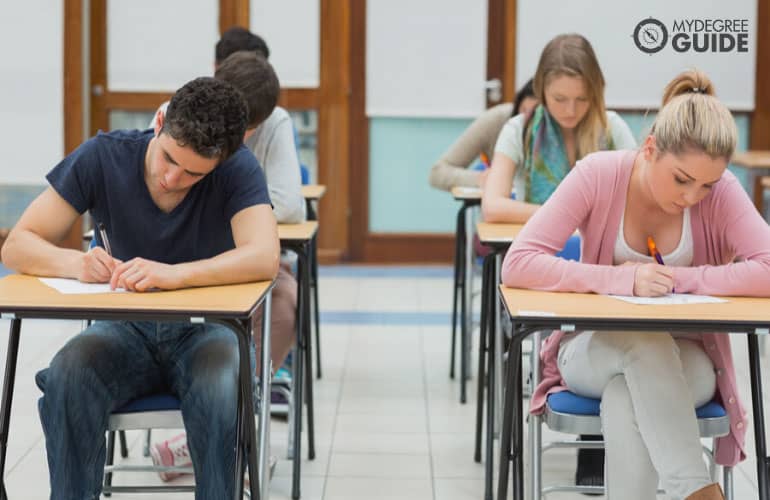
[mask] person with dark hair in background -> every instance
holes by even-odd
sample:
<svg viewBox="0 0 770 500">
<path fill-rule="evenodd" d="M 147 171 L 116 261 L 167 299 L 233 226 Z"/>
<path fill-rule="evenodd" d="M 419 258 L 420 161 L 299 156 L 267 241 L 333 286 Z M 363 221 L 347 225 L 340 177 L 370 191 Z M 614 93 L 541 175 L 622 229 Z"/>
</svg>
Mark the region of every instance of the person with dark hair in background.
<svg viewBox="0 0 770 500">
<path fill-rule="evenodd" d="M 65 158 L 47 176 L 50 186 L 26 209 L 1 251 L 4 264 L 20 273 L 71 278 L 86 282 L 110 283 L 111 287 L 137 292 L 270 280 L 277 275 L 280 251 L 277 231 L 264 177 L 254 156 L 241 144 L 248 120 L 244 98 L 232 85 L 212 78 L 197 78 L 177 91 L 155 129 L 98 133 Z M 191 432 L 190 449 L 196 474 L 196 500 L 234 497 L 239 355 L 236 334 L 221 325 L 209 323 L 98 321 L 68 342 L 35 378 L 43 393 L 38 406 L 46 439 L 52 499 L 75 500 L 99 498 L 106 452 L 105 434 L 110 413 L 135 397 L 167 390 L 179 398 L 186 428 Z M 85 252 L 55 246 L 86 210 L 106 228 L 109 245 L 96 233 L 100 245 Z"/>
<path fill-rule="evenodd" d="M 224 32 L 215 47 L 215 66 L 219 65 L 234 52 L 246 50 L 254 52 L 269 60 L 270 53 L 269 49 L 264 39 L 244 28 L 236 26 L 230 28 Z"/>
<path fill-rule="evenodd" d="M 431 186 L 437 189 L 449 191 L 454 187 L 471 187 L 482 186 L 487 174 L 485 168 L 479 169 L 473 168 L 479 161 L 482 153 L 488 158 L 492 157 L 496 140 L 505 123 L 513 116 L 520 114 L 528 114 L 537 104 L 532 87 L 531 78 L 517 93 L 514 102 L 499 104 L 482 112 L 455 141 L 431 168 L 429 179 Z"/>
</svg>

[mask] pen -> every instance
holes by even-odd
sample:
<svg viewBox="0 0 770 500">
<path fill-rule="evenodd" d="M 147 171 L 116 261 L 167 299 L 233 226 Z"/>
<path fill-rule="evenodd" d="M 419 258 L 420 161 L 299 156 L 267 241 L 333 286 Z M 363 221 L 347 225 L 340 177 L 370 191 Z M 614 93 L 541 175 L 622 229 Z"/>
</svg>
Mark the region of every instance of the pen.
<svg viewBox="0 0 770 500">
<path fill-rule="evenodd" d="M 488 156 L 483 152 L 480 153 L 480 157 L 482 164 L 486 167 L 484 168 L 489 168 L 490 166 L 490 162 Z"/>
<path fill-rule="evenodd" d="M 661 265 L 665 265 L 663 261 L 662 257 L 652 237 L 648 236 L 647 240 L 647 244 L 650 255 L 655 259 L 657 263 Z M 675 293 L 675 290 L 672 286 L 672 293 Z"/>
<path fill-rule="evenodd" d="M 660 254 L 652 237 L 648 236 L 647 240 L 647 244 L 649 251 L 650 255 L 656 260 L 659 265 L 665 265 Z"/>
<path fill-rule="evenodd" d="M 103 223 L 98 223 L 98 228 L 101 239 L 106 251 L 107 251 L 108 255 L 112 256 L 111 247 L 107 235 L 105 227 Z"/>
</svg>

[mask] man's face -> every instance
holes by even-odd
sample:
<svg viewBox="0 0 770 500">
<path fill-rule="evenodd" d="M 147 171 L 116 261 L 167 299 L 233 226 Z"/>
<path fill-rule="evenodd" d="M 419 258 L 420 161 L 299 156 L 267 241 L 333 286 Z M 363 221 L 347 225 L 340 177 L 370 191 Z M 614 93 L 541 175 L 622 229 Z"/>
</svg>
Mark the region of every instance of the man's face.
<svg viewBox="0 0 770 500">
<path fill-rule="evenodd" d="M 180 194 L 186 193 L 191 187 L 214 169 L 219 162 L 217 158 L 209 159 L 198 154 L 189 146 L 180 146 L 172 137 L 165 133 L 161 133 L 155 137 L 150 148 L 148 158 L 148 173 L 147 180 L 150 191 L 161 195 Z"/>
</svg>

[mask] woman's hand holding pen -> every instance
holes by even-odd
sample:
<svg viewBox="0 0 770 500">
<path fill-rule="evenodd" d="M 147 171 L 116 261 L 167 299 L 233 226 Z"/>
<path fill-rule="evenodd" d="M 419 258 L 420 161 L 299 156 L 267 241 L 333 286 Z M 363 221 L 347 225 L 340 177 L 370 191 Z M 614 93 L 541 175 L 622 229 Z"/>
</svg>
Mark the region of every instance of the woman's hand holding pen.
<svg viewBox="0 0 770 500">
<path fill-rule="evenodd" d="M 102 247 L 95 247 L 84 253 L 81 259 L 80 266 L 77 277 L 79 281 L 89 283 L 105 283 L 111 280 L 114 270 L 123 262 L 118 259 L 112 258 Z"/>
<path fill-rule="evenodd" d="M 655 263 L 638 264 L 635 271 L 634 285 L 633 290 L 634 296 L 647 297 L 653 297 L 665 295 L 673 291 L 674 285 L 674 273 L 672 268 Z"/>
<path fill-rule="evenodd" d="M 113 271 L 110 283 L 111 289 L 122 288 L 131 291 L 142 292 L 154 289 L 169 290 L 182 288 L 184 284 L 181 274 L 176 266 L 140 258 L 135 258 L 120 264 Z"/>
</svg>

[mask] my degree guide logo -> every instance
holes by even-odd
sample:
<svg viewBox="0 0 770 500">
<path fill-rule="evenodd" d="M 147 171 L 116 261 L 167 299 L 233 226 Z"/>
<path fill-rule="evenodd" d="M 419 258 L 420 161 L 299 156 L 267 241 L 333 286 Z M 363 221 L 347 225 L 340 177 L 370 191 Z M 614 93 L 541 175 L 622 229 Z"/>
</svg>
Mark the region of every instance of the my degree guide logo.
<svg viewBox="0 0 770 500">
<path fill-rule="evenodd" d="M 692 51 L 696 52 L 729 53 L 733 52 L 740 53 L 749 52 L 749 19 L 675 19 L 668 28 L 661 20 L 650 17 L 639 22 L 634 29 L 632 36 L 635 44 L 639 50 L 650 55 L 659 52 L 665 48 L 670 38 L 672 50 L 682 53 Z"/>
</svg>

